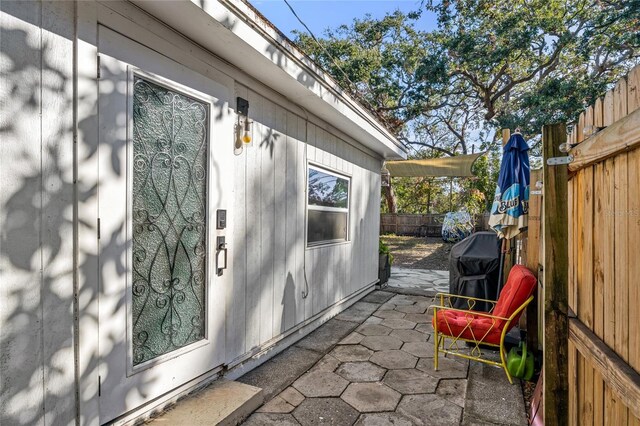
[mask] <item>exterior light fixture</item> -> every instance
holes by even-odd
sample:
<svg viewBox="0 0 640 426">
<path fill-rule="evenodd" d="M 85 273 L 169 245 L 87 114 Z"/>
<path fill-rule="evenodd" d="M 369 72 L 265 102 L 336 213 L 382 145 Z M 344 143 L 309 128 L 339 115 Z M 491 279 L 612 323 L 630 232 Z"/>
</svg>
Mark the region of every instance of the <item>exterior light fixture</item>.
<svg viewBox="0 0 640 426">
<path fill-rule="evenodd" d="M 246 117 L 244 119 L 244 124 L 243 128 L 244 128 L 242 136 L 242 142 L 247 144 L 251 142 L 252 141 L 251 132 L 251 126 L 252 122 L 253 121 Z"/>
<path fill-rule="evenodd" d="M 238 115 L 237 132 L 237 138 L 241 145 L 242 143 L 247 144 L 251 143 L 252 139 L 252 121 L 248 117 L 249 103 L 247 100 L 237 96 L 237 106 L 236 110 Z"/>
<path fill-rule="evenodd" d="M 384 187 L 389 187 L 390 185 L 390 178 L 391 176 L 389 171 L 383 163 L 383 166 L 381 170 L 381 186 Z"/>
</svg>

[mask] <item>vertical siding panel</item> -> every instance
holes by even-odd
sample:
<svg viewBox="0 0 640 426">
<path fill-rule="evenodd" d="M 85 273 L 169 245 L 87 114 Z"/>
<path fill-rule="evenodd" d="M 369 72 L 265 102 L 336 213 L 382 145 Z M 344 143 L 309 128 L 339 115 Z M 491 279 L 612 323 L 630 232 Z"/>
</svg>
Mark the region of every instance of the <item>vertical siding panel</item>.
<svg viewBox="0 0 640 426">
<path fill-rule="evenodd" d="M 313 300 L 315 293 L 313 274 L 315 262 L 314 251 L 307 248 L 307 242 L 306 237 L 303 241 L 304 261 L 304 271 L 306 295 L 305 302 L 305 320 L 313 316 Z M 304 178 L 304 198 L 303 207 L 304 217 L 305 237 L 306 235 L 308 217 L 307 219 L 308 164 L 311 161 L 315 161 L 316 145 L 316 136 L 318 128 L 307 120 L 306 123 L 307 127 L 306 136 L 306 157 L 301 167 Z"/>
<path fill-rule="evenodd" d="M 273 331 L 274 335 L 278 335 L 285 331 L 285 311 L 284 304 L 288 301 L 286 292 L 286 274 L 285 270 L 287 253 L 286 238 L 286 190 L 287 142 L 287 111 L 278 106 L 276 110 L 276 129 L 278 130 L 273 159 L 275 189 L 274 200 L 275 205 L 274 248 L 274 266 Z"/>
<path fill-rule="evenodd" d="M 307 152 L 306 161 L 316 161 L 316 135 L 319 129 L 313 124 L 308 122 L 307 127 L 307 141 L 306 139 L 307 147 Z M 306 162 L 305 163 L 305 171 L 306 169 Z"/>
<path fill-rule="evenodd" d="M 283 300 L 283 316 L 282 327 L 285 332 L 296 323 L 297 311 L 300 307 L 297 296 L 301 291 L 301 283 L 297 279 L 297 252 L 296 235 L 300 233 L 297 213 L 298 201 L 298 186 L 297 153 L 299 135 L 298 128 L 298 117 L 290 112 L 286 112 L 286 151 L 284 205 L 285 203 L 285 255 L 285 282 Z"/>
<path fill-rule="evenodd" d="M 260 214 L 261 230 L 260 234 L 261 248 L 259 261 L 261 265 L 260 281 L 261 285 L 260 308 L 260 342 L 265 342 L 273 337 L 273 295 L 274 227 L 275 223 L 274 204 L 274 174 L 273 151 L 276 141 L 274 132 L 275 122 L 275 104 L 263 98 L 263 129 L 260 141 L 260 174 L 261 178 L 259 182 L 260 192 Z"/>
<path fill-rule="evenodd" d="M 336 158 L 336 169 L 342 172 L 344 172 L 344 147 L 346 143 L 338 138 L 336 145 L 336 152 L 335 150 Z"/>
<path fill-rule="evenodd" d="M 329 161 L 328 165 L 333 169 L 337 169 L 336 149 L 337 141 L 337 137 L 331 134 L 330 133 L 328 141 L 329 143 L 327 149 L 327 150 L 329 154 Z"/>
<path fill-rule="evenodd" d="M 43 348 L 42 280 L 41 270 L 42 202 L 40 195 L 42 190 L 41 157 L 42 152 L 41 111 L 41 7 L 37 2 L 2 2 L 0 17 L 0 43 L 2 54 L 13 60 L 2 59 L 3 76 L 0 80 L 0 127 L 3 131 L 0 146 L 0 209 L 2 213 L 2 251 L 0 259 L 0 325 L 0 339 L 2 350 L 0 362 L 2 397 L 0 401 L 0 424 L 44 424 Z"/>
<path fill-rule="evenodd" d="M 73 72 L 74 6 L 73 2 L 60 2 L 44 1 L 42 5 L 42 44 L 45 48 L 42 53 L 43 68 L 42 75 L 42 180 L 43 202 L 42 220 L 43 278 L 42 295 L 44 380 L 45 404 L 45 424 L 72 423 L 75 416 L 76 402 L 74 396 L 74 371 L 73 276 L 71 271 L 73 263 L 73 239 L 66 236 L 73 235 L 71 211 L 74 204 L 73 181 Z"/>
<path fill-rule="evenodd" d="M 247 238 L 247 196 L 246 189 L 247 185 L 246 164 L 250 148 L 244 146 L 241 152 L 233 158 L 234 203 L 232 211 L 228 212 L 228 216 L 231 216 L 233 225 L 233 244 L 232 248 L 233 278 L 230 282 L 227 301 L 227 315 L 225 323 L 226 331 L 226 340 L 227 360 L 231 360 L 245 353 L 247 349 L 245 343 L 247 312 L 247 253 L 248 249 Z M 246 87 L 236 85 L 236 95 L 248 100 L 248 91 Z"/>
<path fill-rule="evenodd" d="M 296 209 L 297 225 L 297 229 L 295 245 L 296 257 L 296 272 L 295 277 L 298 284 L 297 288 L 296 299 L 300 301 L 299 308 L 296 312 L 296 323 L 302 322 L 306 317 L 308 297 L 302 299 L 303 291 L 307 292 L 308 284 L 305 273 L 306 255 L 306 223 L 305 219 L 306 215 L 305 211 L 306 207 L 306 164 L 307 160 L 306 156 L 307 142 L 308 122 L 306 119 L 298 118 L 298 128 L 299 142 L 297 143 L 296 164 L 297 188 L 297 204 Z"/>
<path fill-rule="evenodd" d="M 354 266 L 355 270 L 354 273 L 357 278 L 353 280 L 352 285 L 351 292 L 355 291 L 360 287 L 363 275 L 363 240 L 364 232 L 363 207 L 362 184 L 362 171 L 360 167 L 354 165 L 353 179 L 355 180 L 355 189 L 354 193 L 355 209 L 356 233 L 354 236 Z M 352 148 L 352 157 L 355 161 L 355 150 Z"/>
<path fill-rule="evenodd" d="M 381 165 L 378 161 L 375 161 L 376 170 L 373 174 L 373 182 L 371 189 L 371 201 L 372 205 L 371 209 L 374 213 L 371 217 L 373 221 L 371 232 L 372 238 L 371 245 L 372 281 L 376 280 L 378 276 L 378 244 L 380 228 L 380 204 L 381 182 L 381 177 L 380 173 Z"/>
<path fill-rule="evenodd" d="M 246 255 L 247 260 L 246 265 L 247 282 L 246 297 L 246 350 L 248 351 L 260 344 L 260 321 L 261 273 L 260 250 L 261 239 L 260 202 L 261 198 L 260 183 L 260 146 L 262 131 L 262 97 L 249 89 L 248 98 L 250 105 L 249 114 L 253 121 L 253 141 L 245 147 L 247 177 L 246 184 Z"/>
</svg>

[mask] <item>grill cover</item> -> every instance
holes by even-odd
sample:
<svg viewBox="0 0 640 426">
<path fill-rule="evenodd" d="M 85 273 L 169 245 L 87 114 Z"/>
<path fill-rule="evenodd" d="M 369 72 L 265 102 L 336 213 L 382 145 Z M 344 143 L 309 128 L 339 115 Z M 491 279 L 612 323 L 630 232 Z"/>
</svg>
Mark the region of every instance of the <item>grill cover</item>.
<svg viewBox="0 0 640 426">
<path fill-rule="evenodd" d="M 497 292 L 498 286 L 500 263 L 500 241 L 494 232 L 477 232 L 451 247 L 449 265 L 450 276 L 449 293 L 491 300 L 497 300 L 498 296 Z M 454 307 L 460 309 L 469 309 L 466 299 L 455 299 Z M 470 308 L 479 311 L 488 311 L 491 305 L 486 303 L 479 303 Z"/>
</svg>

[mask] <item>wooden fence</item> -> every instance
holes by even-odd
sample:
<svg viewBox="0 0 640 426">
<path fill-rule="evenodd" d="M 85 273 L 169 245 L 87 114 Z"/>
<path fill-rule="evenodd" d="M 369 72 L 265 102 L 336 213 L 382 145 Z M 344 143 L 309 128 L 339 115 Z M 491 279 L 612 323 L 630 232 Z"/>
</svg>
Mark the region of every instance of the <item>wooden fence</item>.
<svg viewBox="0 0 640 426">
<path fill-rule="evenodd" d="M 385 234 L 390 233 L 398 235 L 429 236 L 441 236 L 442 224 L 445 214 L 381 214 L 380 229 L 380 234 Z M 474 215 L 474 220 L 477 231 L 488 230 L 489 213 L 482 214 Z"/>
<path fill-rule="evenodd" d="M 574 147 L 570 153 L 575 158 L 568 166 L 568 304 L 569 308 L 568 331 L 568 373 L 569 423 L 584 425 L 640 425 L 640 119 L 640 65 L 617 83 L 615 87 L 579 116 L 578 123 L 567 138 Z M 545 181 L 545 198 L 548 185 Z"/>
</svg>

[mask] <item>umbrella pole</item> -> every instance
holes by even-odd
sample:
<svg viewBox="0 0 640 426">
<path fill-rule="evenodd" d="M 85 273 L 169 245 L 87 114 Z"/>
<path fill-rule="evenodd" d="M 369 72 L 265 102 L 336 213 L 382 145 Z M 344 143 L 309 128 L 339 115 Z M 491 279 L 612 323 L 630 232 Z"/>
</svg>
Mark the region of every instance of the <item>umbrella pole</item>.
<svg viewBox="0 0 640 426">
<path fill-rule="evenodd" d="M 449 211 L 453 211 L 452 195 L 453 189 L 453 178 L 450 178 L 450 185 L 449 201 L 450 207 Z"/>
<path fill-rule="evenodd" d="M 506 246 L 506 238 L 502 238 L 501 243 L 500 255 L 499 266 L 499 270 L 498 285 L 497 289 L 496 300 L 498 299 L 502 286 L 503 277 L 504 263 L 504 257 Z"/>
</svg>

